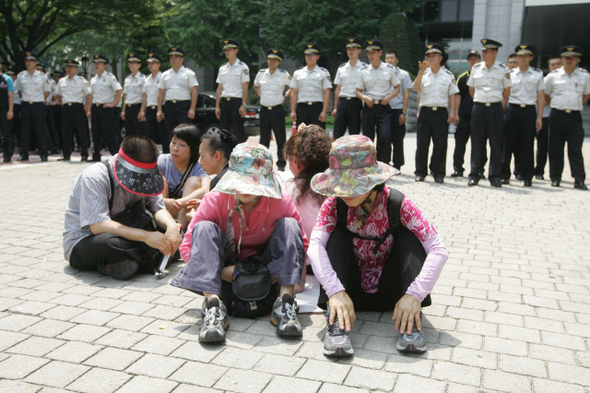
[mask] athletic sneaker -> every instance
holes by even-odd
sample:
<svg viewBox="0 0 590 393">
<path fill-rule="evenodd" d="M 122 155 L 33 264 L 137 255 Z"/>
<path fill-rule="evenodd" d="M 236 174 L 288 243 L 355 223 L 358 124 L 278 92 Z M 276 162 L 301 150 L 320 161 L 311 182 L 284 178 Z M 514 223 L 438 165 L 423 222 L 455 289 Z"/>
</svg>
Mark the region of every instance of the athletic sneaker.
<svg viewBox="0 0 590 393">
<path fill-rule="evenodd" d="M 414 324 L 412 332 L 409 336 L 407 332 L 398 336 L 398 340 L 396 345 L 396 349 L 401 352 L 412 353 L 422 353 L 426 351 L 426 346 L 424 336 L 421 330 L 419 332 Z"/>
<path fill-rule="evenodd" d="M 285 293 L 281 298 L 277 298 L 273 306 L 272 314 L 270 320 L 271 324 L 277 327 L 277 334 L 283 336 L 289 336 L 293 337 L 302 335 L 302 327 L 296 316 L 296 304 L 293 298 L 289 294 Z"/>
<path fill-rule="evenodd" d="M 225 340 L 225 331 L 229 326 L 229 321 L 226 308 L 222 301 L 217 298 L 213 298 L 209 300 L 205 299 L 202 309 L 203 321 L 202 327 L 199 336 L 199 342 L 221 342 Z"/>
<path fill-rule="evenodd" d="M 139 267 L 137 263 L 133 260 L 126 260 L 110 264 L 98 264 L 96 268 L 99 273 L 104 276 L 109 276 L 115 279 L 119 280 L 123 280 L 127 279 L 131 277 L 137 273 Z"/>
<path fill-rule="evenodd" d="M 333 325 L 330 325 L 328 317 L 327 316 L 328 321 L 327 323 L 326 334 L 324 338 L 324 348 L 323 352 L 325 356 L 352 356 L 354 352 L 351 342 L 349 333 L 340 329 L 338 320 L 336 319 Z"/>
</svg>

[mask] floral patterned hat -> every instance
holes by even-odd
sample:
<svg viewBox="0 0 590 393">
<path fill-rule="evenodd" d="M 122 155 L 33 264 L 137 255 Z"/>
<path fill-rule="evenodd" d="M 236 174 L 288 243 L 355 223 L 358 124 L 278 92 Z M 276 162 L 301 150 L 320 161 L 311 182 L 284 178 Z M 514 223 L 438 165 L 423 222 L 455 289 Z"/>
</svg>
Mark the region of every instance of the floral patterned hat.
<svg viewBox="0 0 590 393">
<path fill-rule="evenodd" d="M 277 199 L 282 199 L 282 190 L 273 173 L 273 162 L 272 155 L 268 148 L 260 144 L 245 142 L 247 143 L 238 144 L 231 153 L 229 163 L 229 169 L 212 191 L 215 191 L 228 194 L 247 194 L 252 195 L 265 196 Z"/>
<path fill-rule="evenodd" d="M 370 191 L 376 186 L 385 182 L 399 171 L 389 165 L 377 161 L 375 145 L 368 137 L 360 135 L 352 135 L 339 138 L 332 144 L 329 161 L 330 166 L 325 172 L 316 174 L 311 181 L 311 186 L 314 191 L 324 196 L 353 197 L 359 196 Z"/>
</svg>

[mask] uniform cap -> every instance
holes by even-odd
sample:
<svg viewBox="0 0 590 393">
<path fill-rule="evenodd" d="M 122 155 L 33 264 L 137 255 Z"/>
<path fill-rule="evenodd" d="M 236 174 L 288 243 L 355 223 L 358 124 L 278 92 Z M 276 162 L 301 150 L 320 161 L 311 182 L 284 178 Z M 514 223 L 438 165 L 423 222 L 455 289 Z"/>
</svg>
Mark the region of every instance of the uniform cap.
<svg viewBox="0 0 590 393">
<path fill-rule="evenodd" d="M 162 59 L 158 54 L 152 53 L 148 53 L 147 63 L 148 62 L 156 62 L 161 64 L 162 63 Z"/>
<path fill-rule="evenodd" d="M 442 45 L 435 43 L 434 44 L 430 44 L 426 46 L 425 54 L 436 53 L 443 55 L 445 51 Z"/>
<path fill-rule="evenodd" d="M 562 47 L 560 51 L 560 55 L 563 57 L 574 56 L 581 57 L 583 50 L 581 47 L 574 45 L 569 45 Z"/>
<path fill-rule="evenodd" d="M 365 50 L 370 51 L 378 50 L 382 50 L 383 48 L 383 44 L 380 42 L 376 40 L 367 40 L 365 43 Z"/>
<path fill-rule="evenodd" d="M 232 39 L 225 39 L 222 41 L 223 45 L 223 50 L 228 49 L 235 49 L 239 48 L 240 44 L 236 41 Z"/>
<path fill-rule="evenodd" d="M 467 58 L 468 59 L 472 56 L 476 56 L 480 58 L 481 58 L 481 56 L 479 52 L 475 50 L 472 50 L 468 53 Z"/>
<path fill-rule="evenodd" d="M 184 57 L 184 51 L 179 47 L 170 47 L 168 50 L 168 56 L 177 56 Z"/>
<path fill-rule="evenodd" d="M 142 58 L 138 54 L 134 52 L 130 52 L 127 56 L 127 62 L 136 62 L 140 63 L 142 62 Z"/>
<path fill-rule="evenodd" d="M 96 63 L 98 62 L 108 64 L 109 62 L 108 58 L 105 56 L 101 54 L 97 54 L 93 55 L 93 62 Z"/>
<path fill-rule="evenodd" d="M 504 46 L 499 42 L 494 40 L 483 38 L 485 39 L 481 39 L 482 46 L 482 50 L 491 49 L 495 49 L 497 50 L 498 48 Z"/>
<path fill-rule="evenodd" d="M 52 73 L 52 77 L 61 77 L 65 76 L 64 72 L 60 70 L 56 70 Z"/>
<path fill-rule="evenodd" d="M 267 52 L 267 58 L 271 58 L 283 61 L 285 57 L 283 52 L 280 50 L 274 48 L 270 48 Z"/>
<path fill-rule="evenodd" d="M 345 40 L 345 44 L 346 48 L 362 48 L 362 42 L 359 38 L 353 37 L 349 37 Z"/>
<path fill-rule="evenodd" d="M 319 54 L 320 50 L 320 48 L 317 44 L 313 43 L 308 43 L 304 45 L 304 54 Z"/>
<path fill-rule="evenodd" d="M 515 54 L 518 55 L 529 55 L 533 56 L 535 52 L 535 48 L 532 45 L 528 44 L 521 44 L 515 47 Z"/>
<path fill-rule="evenodd" d="M 74 59 L 66 59 L 64 62 L 66 67 L 69 66 L 73 66 L 77 67 L 79 66 L 79 62 Z M 55 76 L 55 71 L 54 74 Z"/>
<path fill-rule="evenodd" d="M 23 54 L 25 60 L 31 60 L 38 61 L 38 59 L 37 55 L 30 51 L 25 51 Z"/>
<path fill-rule="evenodd" d="M 14 65 L 10 65 L 5 73 L 8 75 L 14 75 L 16 74 L 15 70 L 15 66 Z"/>
</svg>

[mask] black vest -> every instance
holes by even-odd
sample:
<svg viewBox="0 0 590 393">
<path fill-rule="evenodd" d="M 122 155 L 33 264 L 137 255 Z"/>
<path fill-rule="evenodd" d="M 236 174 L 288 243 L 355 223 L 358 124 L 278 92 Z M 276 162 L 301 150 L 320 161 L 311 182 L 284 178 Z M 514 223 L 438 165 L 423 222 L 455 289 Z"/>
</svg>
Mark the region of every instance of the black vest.
<svg viewBox="0 0 590 393">
<path fill-rule="evenodd" d="M 5 112 L 3 111 L 8 111 L 8 86 L 7 79 L 3 76 L 5 75 L 0 75 L 0 111 Z"/>
</svg>

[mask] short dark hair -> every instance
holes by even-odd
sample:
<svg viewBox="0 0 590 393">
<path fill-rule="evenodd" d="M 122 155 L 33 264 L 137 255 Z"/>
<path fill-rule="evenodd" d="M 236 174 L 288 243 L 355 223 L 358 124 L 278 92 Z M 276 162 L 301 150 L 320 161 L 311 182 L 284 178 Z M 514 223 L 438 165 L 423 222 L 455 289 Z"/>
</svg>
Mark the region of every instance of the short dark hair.
<svg viewBox="0 0 590 393">
<path fill-rule="evenodd" d="M 152 140 L 144 136 L 135 135 L 129 136 L 124 139 L 121 144 L 121 148 L 126 155 L 135 160 L 144 163 L 151 163 L 156 162 L 159 154 L 157 146 Z"/>
<path fill-rule="evenodd" d="M 516 53 L 512 53 L 508 56 L 509 60 L 511 58 L 515 58 L 517 57 Z"/>
<path fill-rule="evenodd" d="M 389 55 L 395 55 L 398 60 L 400 60 L 400 58 L 397 51 L 393 49 L 386 51 L 386 56 Z"/>
<path fill-rule="evenodd" d="M 559 55 L 555 54 L 555 55 L 550 56 L 547 61 L 548 61 L 548 64 L 551 60 L 555 59 L 559 59 L 561 62 L 561 55 Z"/>
<path fill-rule="evenodd" d="M 199 149 L 201 138 L 201 134 L 197 127 L 193 125 L 189 124 L 180 124 L 173 129 L 170 136 L 170 140 L 175 137 L 184 141 L 187 143 L 190 149 L 191 156 L 190 159 L 191 162 L 197 162 L 199 159 Z"/>
<path fill-rule="evenodd" d="M 208 141 L 208 146 L 212 154 L 218 151 L 220 151 L 226 160 L 230 161 L 229 160 L 231 153 L 235 147 L 239 143 L 236 137 L 228 131 L 223 129 L 219 129 L 221 130 L 210 131 L 201 137 L 202 142 Z"/>
</svg>

